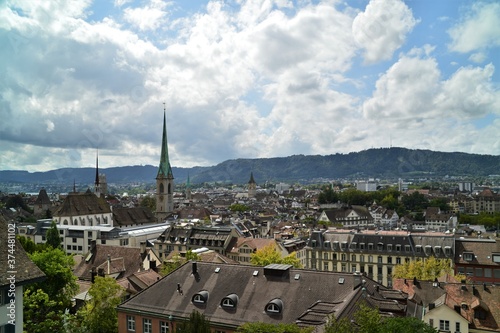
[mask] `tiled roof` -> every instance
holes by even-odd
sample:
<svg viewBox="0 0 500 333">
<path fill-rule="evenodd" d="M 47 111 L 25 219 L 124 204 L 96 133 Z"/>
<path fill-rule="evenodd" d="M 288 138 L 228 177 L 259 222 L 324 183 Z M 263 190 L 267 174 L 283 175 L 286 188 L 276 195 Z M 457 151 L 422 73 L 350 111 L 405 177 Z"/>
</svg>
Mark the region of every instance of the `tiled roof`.
<svg viewBox="0 0 500 333">
<path fill-rule="evenodd" d="M 96 244 L 75 269 L 74 274 L 79 278 L 85 280 L 91 280 L 91 268 L 103 268 L 105 274 L 108 274 L 108 254 L 111 261 L 109 266 L 110 274 L 118 274 L 117 278 L 127 277 L 142 270 L 142 262 L 143 258 L 140 248 L 118 246 L 108 245 Z"/>
<path fill-rule="evenodd" d="M 156 222 L 156 218 L 150 210 L 144 207 L 136 207 L 132 208 L 113 208 L 113 217 L 114 225 L 121 226 L 129 225 L 133 225 L 148 224 Z"/>
<path fill-rule="evenodd" d="M 47 194 L 46 190 L 42 188 L 39 193 L 37 198 L 35 202 L 35 205 L 38 205 L 51 204 L 51 202 Z"/>
<path fill-rule="evenodd" d="M 20 243 L 15 237 L 9 238 L 9 235 L 14 235 L 14 233 L 9 233 L 8 224 L 2 215 L 0 215 L 0 287 L 2 287 L 10 284 L 9 279 L 11 275 L 15 275 L 15 280 L 16 284 L 21 285 L 37 282 L 45 279 L 45 274 L 31 261 Z M 9 247 L 9 239 L 15 239 L 14 247 Z M 15 260 L 14 263 L 8 261 L 9 260 Z M 14 257 L 9 257 L 10 255 Z M 10 265 L 12 263 L 12 268 Z"/>
<path fill-rule="evenodd" d="M 500 264 L 492 262 L 492 253 L 500 253 L 500 242 L 489 239 L 466 239 L 456 239 L 455 246 L 456 246 L 455 255 L 455 263 L 460 264 L 490 265 L 498 266 L 500 269 Z M 473 253 L 474 256 L 472 261 L 468 261 L 464 260 L 463 252 L 468 252 Z"/>
<path fill-rule="evenodd" d="M 109 204 L 102 198 L 98 198 L 95 194 L 89 192 L 81 193 L 72 193 L 74 192 L 68 194 L 68 195 L 60 206 L 56 210 L 53 215 L 58 217 L 69 216 L 74 216 L 94 214 L 101 214 L 110 213 L 111 211 Z"/>
<path fill-rule="evenodd" d="M 231 265 L 196 262 L 196 273 L 193 273 L 193 262 L 188 262 L 147 289 L 126 301 L 118 307 L 119 311 L 136 313 L 141 312 L 142 315 L 160 316 L 167 317 L 171 314 L 176 320 L 180 317 L 185 318 L 194 310 L 202 312 L 214 323 L 235 327 L 247 322 L 284 323 L 294 323 L 316 325 L 324 323 L 328 314 L 335 312 L 346 316 L 357 310 L 358 300 L 362 295 L 373 297 L 375 304 L 381 304 L 386 302 L 376 290 L 376 285 L 381 290 L 385 288 L 369 278 L 358 276 L 357 281 L 366 280 L 364 289 L 356 281 L 353 274 L 294 269 L 286 265 L 259 267 L 243 265 Z M 229 311 L 220 306 L 221 299 L 233 293 L 239 297 L 236 308 Z M 275 299 L 279 299 L 283 305 L 281 315 L 271 315 L 265 312 L 266 304 Z M 192 303 L 192 297 L 202 291 L 208 292 L 208 301 L 204 304 Z M 183 293 L 177 292 L 178 282 Z M 349 304 L 349 309 L 345 308 Z"/>
</svg>

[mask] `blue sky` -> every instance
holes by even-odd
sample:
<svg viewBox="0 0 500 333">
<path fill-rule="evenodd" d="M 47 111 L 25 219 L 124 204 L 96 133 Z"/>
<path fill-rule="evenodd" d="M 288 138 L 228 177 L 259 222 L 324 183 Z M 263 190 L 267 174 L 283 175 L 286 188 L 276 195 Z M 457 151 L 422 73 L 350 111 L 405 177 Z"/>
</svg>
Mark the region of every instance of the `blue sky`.
<svg viewBox="0 0 500 333">
<path fill-rule="evenodd" d="M 345 153 L 380 147 L 396 146 L 409 148 L 500 155 L 500 3 L 496 1 L 424 0 L 289 1 L 285 0 L 220 1 L 102 0 L 2 1 L 0 8 L 0 117 L 0 170 L 41 171 L 65 167 L 93 166 L 98 147 L 101 167 L 148 164 L 158 165 L 164 102 L 166 106 L 170 158 L 173 166 L 184 167 L 214 165 L 228 159 Z"/>
</svg>

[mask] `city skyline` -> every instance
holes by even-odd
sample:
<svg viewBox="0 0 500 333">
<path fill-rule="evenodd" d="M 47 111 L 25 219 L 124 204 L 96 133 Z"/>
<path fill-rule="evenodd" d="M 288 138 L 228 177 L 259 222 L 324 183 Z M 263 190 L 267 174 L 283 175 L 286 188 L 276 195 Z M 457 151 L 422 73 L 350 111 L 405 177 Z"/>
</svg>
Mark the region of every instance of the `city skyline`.
<svg viewBox="0 0 500 333">
<path fill-rule="evenodd" d="M 96 1 L 6 2 L 0 6 L 0 38 L 5 46 L 1 51 L 0 72 L 3 79 L 0 88 L 0 170 L 44 171 L 67 167 L 90 167 L 95 165 L 95 151 L 99 148 L 99 167 L 104 168 L 129 165 L 159 165 L 164 104 L 166 108 L 169 157 L 173 167 L 212 166 L 229 159 L 346 153 L 388 146 L 439 151 L 500 155 L 500 60 L 498 56 L 500 48 L 500 4 L 493 1 L 310 1 L 148 1 Z"/>
</svg>

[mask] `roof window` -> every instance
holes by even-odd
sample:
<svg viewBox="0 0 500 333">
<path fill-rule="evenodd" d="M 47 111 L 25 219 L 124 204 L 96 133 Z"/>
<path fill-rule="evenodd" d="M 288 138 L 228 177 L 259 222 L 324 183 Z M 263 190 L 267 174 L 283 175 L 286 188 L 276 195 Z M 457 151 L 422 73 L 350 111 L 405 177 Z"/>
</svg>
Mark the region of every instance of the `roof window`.
<svg viewBox="0 0 500 333">
<path fill-rule="evenodd" d="M 192 302 L 196 304 L 206 304 L 208 300 L 209 295 L 208 291 L 204 290 L 202 290 L 194 295 L 192 298 Z"/>
<path fill-rule="evenodd" d="M 236 308 L 237 304 L 239 299 L 237 295 L 233 293 L 228 295 L 222 299 L 220 305 L 222 306 L 220 307 L 232 309 Z"/>
<path fill-rule="evenodd" d="M 267 313 L 272 315 L 281 314 L 283 310 L 283 303 L 280 298 L 276 298 L 267 303 L 265 309 L 266 313 Z"/>
</svg>

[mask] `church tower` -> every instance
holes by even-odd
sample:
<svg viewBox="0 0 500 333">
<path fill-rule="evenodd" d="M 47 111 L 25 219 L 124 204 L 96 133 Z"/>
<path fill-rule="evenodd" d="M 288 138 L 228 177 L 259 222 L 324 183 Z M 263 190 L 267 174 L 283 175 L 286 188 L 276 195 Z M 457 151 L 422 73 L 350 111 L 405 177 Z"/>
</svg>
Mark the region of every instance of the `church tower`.
<svg viewBox="0 0 500 333">
<path fill-rule="evenodd" d="M 96 157 L 96 169 L 95 182 L 95 186 L 94 191 L 95 195 L 99 198 L 101 197 L 101 190 L 99 174 L 98 163 L 98 152 L 97 150 Z"/>
<path fill-rule="evenodd" d="M 169 161 L 166 125 L 166 111 L 164 107 L 164 117 L 160 163 L 156 179 L 156 217 L 159 223 L 163 221 L 173 212 L 174 205 L 173 202 L 174 179 L 171 166 Z"/>
<path fill-rule="evenodd" d="M 191 192 L 190 177 L 188 172 L 187 182 L 186 183 L 186 188 L 185 192 L 186 200 L 190 200 L 192 199 Z"/>
<path fill-rule="evenodd" d="M 255 198 L 256 194 L 256 185 L 257 185 L 254 179 L 253 174 L 254 173 L 251 173 L 249 182 L 248 183 L 248 198 Z"/>
</svg>

